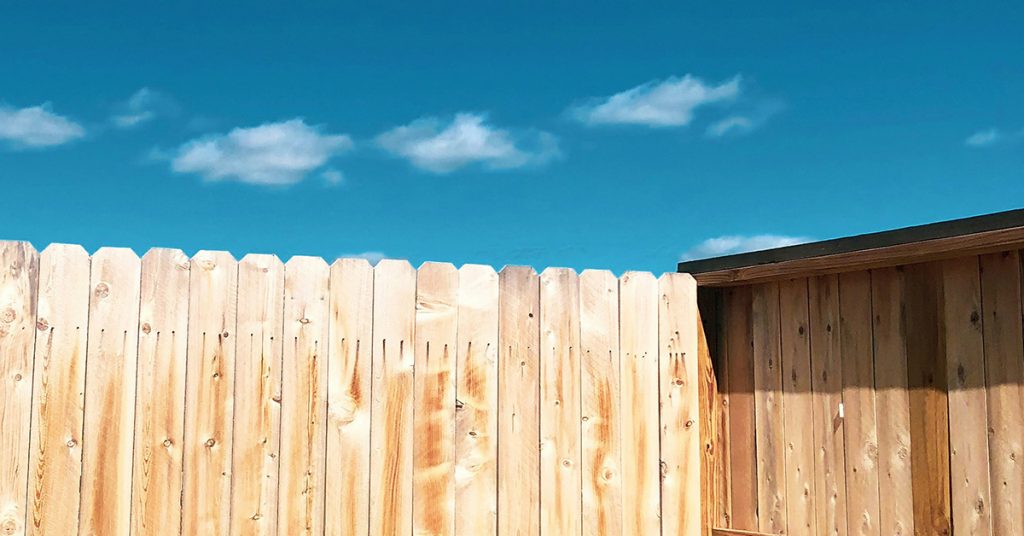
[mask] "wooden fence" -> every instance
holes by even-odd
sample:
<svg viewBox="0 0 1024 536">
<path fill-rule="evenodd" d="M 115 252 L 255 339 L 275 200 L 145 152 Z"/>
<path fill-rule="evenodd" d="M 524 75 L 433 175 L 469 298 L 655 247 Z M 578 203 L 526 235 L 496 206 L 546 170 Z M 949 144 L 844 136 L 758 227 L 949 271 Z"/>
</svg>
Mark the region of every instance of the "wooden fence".
<svg viewBox="0 0 1024 536">
<path fill-rule="evenodd" d="M 696 286 L 689 275 L 628 273 L 617 279 L 606 271 L 534 270 L 427 263 L 415 270 L 407 262 L 386 260 L 373 267 L 363 260 L 295 257 L 284 265 L 274 256 L 248 255 L 240 263 L 224 252 L 200 252 L 190 259 L 178 250 L 153 249 L 140 260 L 131 250 L 103 248 L 91 257 L 79 246 L 53 245 L 38 255 L 28 243 L 2 242 L 0 250 L 0 532 L 5 535 L 234 534 L 443 534 L 488 535 L 650 534 L 695 535 L 700 529 Z"/>
<path fill-rule="evenodd" d="M 709 426 L 717 436 L 710 465 L 717 497 L 714 525 L 787 535 L 1024 535 L 1024 338 L 1022 334 L 1021 253 L 1015 250 L 910 265 L 797 278 L 722 289 L 702 289 L 701 308 L 707 319 L 717 318 L 714 341 L 718 376 L 717 403 Z"/>
</svg>

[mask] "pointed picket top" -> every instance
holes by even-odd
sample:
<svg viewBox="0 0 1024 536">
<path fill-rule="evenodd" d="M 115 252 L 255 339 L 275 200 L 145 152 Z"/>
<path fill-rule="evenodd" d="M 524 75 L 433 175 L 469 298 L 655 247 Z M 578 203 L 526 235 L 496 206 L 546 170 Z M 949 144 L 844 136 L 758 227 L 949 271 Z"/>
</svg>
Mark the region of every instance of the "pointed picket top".
<svg viewBox="0 0 1024 536">
<path fill-rule="evenodd" d="M 335 259 L 331 264 L 332 270 L 336 267 L 340 269 L 343 267 L 349 269 L 372 269 L 373 265 L 366 258 L 360 257 L 341 257 Z"/>
<path fill-rule="evenodd" d="M 644 280 L 652 282 L 657 281 L 657 279 L 652 272 L 646 271 L 625 271 L 620 278 L 620 281 L 624 284 L 628 284 L 628 282 L 636 280 Z"/>
<path fill-rule="evenodd" d="M 284 265 L 278 256 L 273 254 L 266 254 L 248 253 L 238 262 L 247 266 L 253 266 L 266 272 L 275 267 L 283 267 Z"/>
<path fill-rule="evenodd" d="M 327 262 L 322 257 L 314 256 L 297 255 L 290 258 L 285 264 L 286 268 L 294 269 L 299 268 L 316 270 L 321 269 L 326 270 L 328 266 Z"/>
<path fill-rule="evenodd" d="M 133 249 L 125 247 L 111 247 L 105 246 L 98 249 L 92 256 L 95 259 L 115 259 L 123 261 L 131 259 L 140 260 L 140 259 Z"/>
<path fill-rule="evenodd" d="M 71 258 L 80 257 L 89 257 L 88 252 L 80 245 L 76 244 L 50 243 L 43 251 L 40 255 L 54 256 L 58 255 Z"/>
<path fill-rule="evenodd" d="M 408 260 L 392 259 L 383 259 L 374 266 L 374 270 L 376 273 L 405 274 L 414 274 L 416 271 L 412 264 Z"/>
<path fill-rule="evenodd" d="M 230 252 L 225 251 L 207 250 L 199 250 L 191 259 L 192 265 L 204 271 L 211 271 L 215 269 L 219 266 L 224 266 L 238 263 Z"/>
<path fill-rule="evenodd" d="M 142 257 L 142 261 L 143 265 L 147 265 L 151 263 L 162 262 L 174 263 L 178 269 L 185 271 L 189 270 L 189 258 L 181 249 L 171 248 L 163 248 L 155 247 L 148 250 Z"/>
<path fill-rule="evenodd" d="M 542 286 L 550 285 L 559 280 L 567 281 L 578 280 L 578 274 L 574 269 L 562 267 L 548 267 L 543 270 L 540 275 L 540 279 Z"/>
<path fill-rule="evenodd" d="M 610 270 L 598 269 L 586 269 L 578 275 L 582 285 L 584 283 L 605 286 L 608 293 L 616 291 L 618 285 L 618 280 Z"/>
<path fill-rule="evenodd" d="M 18 256 L 27 258 L 38 253 L 37 252 L 33 245 L 28 241 L 0 240 L 0 254 L 5 258 L 9 257 L 8 251 L 17 251 L 19 252 Z"/>
<path fill-rule="evenodd" d="M 502 276 L 509 277 L 517 275 L 521 277 L 528 276 L 536 276 L 538 275 L 536 271 L 532 266 L 520 265 L 504 265 L 498 273 Z"/>
<path fill-rule="evenodd" d="M 484 278 L 493 277 L 496 281 L 497 273 L 493 267 L 489 265 L 479 264 L 463 264 L 458 270 L 462 276 L 469 276 L 475 278 Z"/>
<path fill-rule="evenodd" d="M 657 279 L 660 281 L 670 281 L 674 284 L 691 284 L 695 286 L 696 282 L 692 275 L 688 273 L 672 272 L 665 272 Z"/>
</svg>

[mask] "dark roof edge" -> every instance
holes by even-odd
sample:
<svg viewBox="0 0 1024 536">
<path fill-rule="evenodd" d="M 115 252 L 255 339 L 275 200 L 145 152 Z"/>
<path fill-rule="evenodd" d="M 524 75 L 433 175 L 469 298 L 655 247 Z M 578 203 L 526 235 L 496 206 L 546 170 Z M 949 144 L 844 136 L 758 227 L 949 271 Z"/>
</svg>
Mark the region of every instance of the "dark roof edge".
<svg viewBox="0 0 1024 536">
<path fill-rule="evenodd" d="M 888 247 L 943 238 L 969 235 L 984 232 L 1024 226 L 1024 208 L 996 213 L 853 236 L 753 252 L 689 261 L 678 262 L 677 271 L 696 274 L 743 268 L 760 265 L 799 260 L 871 249 Z"/>
</svg>

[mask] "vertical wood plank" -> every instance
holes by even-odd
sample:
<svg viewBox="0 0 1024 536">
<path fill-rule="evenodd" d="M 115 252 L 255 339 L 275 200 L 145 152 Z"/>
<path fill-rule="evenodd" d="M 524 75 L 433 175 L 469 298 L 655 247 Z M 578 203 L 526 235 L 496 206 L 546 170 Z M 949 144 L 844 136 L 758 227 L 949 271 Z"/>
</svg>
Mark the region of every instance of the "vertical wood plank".
<svg viewBox="0 0 1024 536">
<path fill-rule="evenodd" d="M 879 535 L 878 462 L 877 426 L 876 422 L 871 310 L 871 272 L 859 271 L 840 274 L 840 333 L 842 354 L 844 421 L 846 438 L 848 525 L 850 535 Z"/>
<path fill-rule="evenodd" d="M 137 406 L 135 426 L 131 524 L 133 534 L 146 535 L 178 534 L 180 530 L 182 478 L 182 449 L 184 433 L 185 382 L 189 296 L 189 259 L 181 250 L 151 249 L 142 259 L 139 321 Z"/>
<path fill-rule="evenodd" d="M 540 534 L 540 457 L 538 447 L 540 440 L 539 388 L 540 382 L 540 326 L 539 277 L 530 267 L 505 266 L 499 274 L 499 311 L 498 486 L 498 534 L 502 536 L 536 536 Z"/>
<path fill-rule="evenodd" d="M 370 534 L 405 535 L 412 533 L 413 491 L 413 391 L 414 343 L 416 288 L 416 272 L 409 263 L 404 261 L 383 260 L 374 268 L 373 356 L 372 411 L 370 494 Z"/>
<path fill-rule="evenodd" d="M 660 443 L 658 383 L 658 283 L 652 274 L 643 272 L 628 272 L 622 276 L 620 284 L 620 321 L 622 441 L 622 482 L 623 534 L 633 536 L 660 533 Z"/>
<path fill-rule="evenodd" d="M 723 317 L 725 333 L 724 339 L 729 420 L 729 461 L 731 506 L 730 523 L 731 529 L 758 530 L 757 508 L 758 486 L 755 437 L 754 364 L 751 315 L 752 305 L 752 295 L 750 287 L 735 287 L 726 290 L 723 298 L 724 312 Z"/>
<path fill-rule="evenodd" d="M 698 288 L 698 319 L 697 319 L 700 415 L 701 471 L 701 518 L 702 534 L 710 536 L 715 527 L 728 527 L 731 499 L 728 488 L 728 428 L 727 397 L 724 391 L 727 382 L 724 363 L 721 359 L 724 344 L 721 340 L 720 313 L 721 289 L 707 288 Z"/>
<path fill-rule="evenodd" d="M 779 288 L 778 283 L 767 283 L 753 287 L 751 319 L 754 348 L 755 413 L 757 454 L 759 531 L 782 535 L 787 529 L 785 442 L 785 426 L 782 394 L 783 384 L 780 361 L 780 347 Z"/>
<path fill-rule="evenodd" d="M 200 251 L 191 260 L 187 367 L 186 374 L 186 397 L 182 527 L 182 534 L 225 535 L 229 530 L 234 375 L 237 281 L 237 263 L 228 252 Z"/>
<path fill-rule="evenodd" d="M 325 261 L 318 257 L 294 257 L 285 264 L 283 348 L 281 402 L 281 435 L 278 506 L 279 531 L 291 534 L 323 534 L 325 509 L 327 373 L 326 369 L 329 311 L 329 269 Z"/>
<path fill-rule="evenodd" d="M 40 255 L 38 307 L 35 329 L 35 352 L 33 383 L 29 498 L 32 507 L 26 532 L 31 535 L 62 534 L 77 534 L 79 518 L 84 397 L 90 287 L 90 258 L 81 246 L 51 245 Z"/>
<path fill-rule="evenodd" d="M 935 535 L 950 535 L 952 530 L 950 508 L 949 455 L 949 431 L 945 353 L 945 343 L 942 333 L 942 274 L 938 264 L 928 263 L 909 266 L 904 268 L 906 305 L 908 380 L 910 395 L 911 453 L 915 529 L 918 534 Z"/>
<path fill-rule="evenodd" d="M 540 388 L 541 462 L 541 534 L 580 534 L 582 526 L 580 497 L 582 493 L 580 435 L 581 404 L 580 391 L 580 363 L 579 284 L 578 277 L 572 269 L 548 268 L 540 275 L 540 315 L 541 343 L 540 358 L 541 382 Z"/>
<path fill-rule="evenodd" d="M 693 536 L 700 534 L 701 511 L 700 504 L 700 443 L 698 419 L 699 406 L 697 348 L 697 321 L 696 284 L 691 275 L 669 273 L 659 278 L 659 371 L 662 475 L 661 483 L 662 505 L 662 534 Z"/>
<path fill-rule="evenodd" d="M 130 527 L 132 476 L 136 392 L 141 269 L 140 259 L 128 248 L 102 248 L 93 255 L 92 260 L 86 379 L 80 534 L 120 535 L 129 533 Z"/>
<path fill-rule="evenodd" d="M 579 277 L 580 317 L 580 342 L 582 366 L 581 395 L 583 502 L 583 535 L 621 535 L 622 525 L 620 429 L 621 425 L 619 375 L 619 294 L 618 281 L 610 271 L 586 270 Z"/>
<path fill-rule="evenodd" d="M 498 368 L 499 277 L 491 267 L 479 265 L 464 265 L 459 270 L 457 371 L 456 392 L 457 397 L 455 494 L 456 534 L 489 536 L 497 532 Z"/>
<path fill-rule="evenodd" d="M 985 364 L 979 262 L 978 257 L 967 257 L 943 262 L 944 316 L 947 364 L 947 377 L 949 381 L 950 467 L 953 525 L 958 535 L 992 534 L 988 438 L 987 403 L 985 391 Z"/>
<path fill-rule="evenodd" d="M 230 534 L 268 535 L 277 534 L 277 505 L 282 371 L 284 283 L 285 267 L 275 255 L 246 255 L 238 265 L 238 288 L 235 354 L 234 425 L 232 441 L 232 486 Z"/>
<path fill-rule="evenodd" d="M 816 534 L 835 536 L 847 534 L 846 460 L 844 429 L 841 414 L 843 377 L 839 331 L 840 301 L 838 276 L 828 275 L 808 279 L 812 385 L 814 408 L 813 426 L 815 457 L 815 474 Z"/>
<path fill-rule="evenodd" d="M 1021 466 L 1024 456 L 1024 352 L 1021 319 L 1021 268 L 1019 252 L 1014 251 L 981 256 L 985 364 L 990 439 L 990 465 L 992 476 L 992 534 L 1023 534 L 1024 530 L 1024 473 Z"/>
<path fill-rule="evenodd" d="M 434 535 L 453 535 L 455 527 L 454 458 L 456 353 L 457 343 L 457 307 L 459 284 L 459 273 L 451 263 L 423 263 L 417 272 L 417 288 L 415 341 L 413 487 L 413 534 Z"/>
<path fill-rule="evenodd" d="M 816 528 L 816 495 L 814 485 L 815 456 L 813 446 L 813 416 L 814 404 L 811 387 L 808 281 L 803 278 L 780 282 L 781 365 L 783 372 L 783 399 L 785 431 L 785 451 L 788 534 L 795 536 L 802 535 L 814 535 Z"/>
<path fill-rule="evenodd" d="M 902 269 L 886 268 L 873 271 L 871 275 L 871 295 L 874 320 L 874 353 L 878 435 L 879 515 L 880 533 L 884 535 L 914 535 L 910 423 L 907 358 L 906 349 L 906 326 L 904 316 L 904 290 Z"/>
<path fill-rule="evenodd" d="M 30 425 L 32 410 L 32 397 L 35 330 L 38 282 L 38 256 L 34 248 L 26 242 L 0 241 L 0 534 L 24 536 L 28 503 L 27 493 L 29 477 Z"/>
<path fill-rule="evenodd" d="M 369 529 L 369 510 L 370 438 L 371 354 L 373 331 L 373 311 L 374 275 L 372 266 L 364 259 L 339 259 L 332 265 L 330 278 L 331 310 L 328 370 L 328 402 L 326 520 L 325 533 L 331 536 L 367 536 Z"/>
</svg>

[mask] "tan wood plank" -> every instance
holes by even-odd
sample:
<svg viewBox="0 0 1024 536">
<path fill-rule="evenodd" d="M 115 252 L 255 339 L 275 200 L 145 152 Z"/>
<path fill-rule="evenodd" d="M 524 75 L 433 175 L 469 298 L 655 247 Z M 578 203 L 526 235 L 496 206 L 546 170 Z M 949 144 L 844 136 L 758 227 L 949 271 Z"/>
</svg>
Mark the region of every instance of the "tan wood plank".
<svg viewBox="0 0 1024 536">
<path fill-rule="evenodd" d="M 619 296 L 618 279 L 609 271 L 586 270 L 579 277 L 581 365 L 582 369 L 581 390 L 582 462 L 583 488 L 583 535 L 603 535 L 620 534 L 622 530 L 622 493 L 620 436 L 621 430 L 619 364 Z"/>
<path fill-rule="evenodd" d="M 79 519 L 84 396 L 90 289 L 90 257 L 80 246 L 51 245 L 40 254 L 38 308 L 35 323 L 35 358 L 34 362 L 29 497 L 31 511 L 27 523 L 27 534 L 77 534 Z"/>
<path fill-rule="evenodd" d="M 85 409 L 80 534 L 128 535 L 130 528 L 132 474 L 137 371 L 141 271 L 141 261 L 132 250 L 120 248 L 102 248 L 92 256 L 91 287 L 86 375 Z"/>
<path fill-rule="evenodd" d="M 721 342 L 720 311 L 720 289 L 708 288 L 698 288 L 698 373 L 701 457 L 701 517 L 702 535 L 711 536 L 713 527 L 728 526 L 731 501 L 728 486 L 729 481 L 727 397 L 723 389 L 727 384 L 726 369 L 721 359 L 721 352 L 725 345 Z"/>
<path fill-rule="evenodd" d="M 454 455 L 457 326 L 459 273 L 451 263 L 423 263 L 417 272 L 417 287 L 415 345 L 413 477 L 413 534 L 434 535 L 453 535 L 455 530 Z"/>
<path fill-rule="evenodd" d="M 25 534 L 26 515 L 28 510 L 27 495 L 29 476 L 30 426 L 32 410 L 32 394 L 36 312 L 39 268 L 38 254 L 28 242 L 0 241 L 0 450 L 0 533 L 21 536 Z"/>
<path fill-rule="evenodd" d="M 658 360 L 658 282 L 652 274 L 644 272 L 626 272 L 620 280 L 620 369 L 621 390 L 620 395 L 622 418 L 621 432 L 623 534 L 633 536 L 660 533 L 660 443 L 658 383 L 659 379 Z"/>
<path fill-rule="evenodd" d="M 910 421 L 905 319 L 903 315 L 904 298 L 903 269 L 884 268 L 871 272 L 871 293 L 874 330 L 875 381 L 877 410 L 880 533 L 884 535 L 914 535 Z"/>
<path fill-rule="evenodd" d="M 541 339 L 540 362 L 540 430 L 541 534 L 579 534 L 582 527 L 582 515 L 580 499 L 582 493 L 580 429 L 581 411 L 580 384 L 581 378 L 579 296 L 579 278 L 573 270 L 562 268 L 548 268 L 540 275 L 540 321 Z"/>
<path fill-rule="evenodd" d="M 186 360 L 189 296 L 189 259 L 181 250 L 152 249 L 142 258 L 138 347 L 138 378 L 136 398 L 137 404 L 135 427 L 131 523 L 133 534 L 149 535 L 180 534 L 185 397 Z"/>
<path fill-rule="evenodd" d="M 1024 470 L 1020 467 L 1024 456 L 1024 352 L 1021 319 L 1021 268 L 1019 252 L 1013 251 L 981 256 L 981 264 L 985 361 L 988 402 L 990 465 L 992 476 L 992 528 L 994 534 L 1024 534 Z"/>
<path fill-rule="evenodd" d="M 413 451 L 413 413 L 416 271 L 405 261 L 383 260 L 374 268 L 373 356 L 370 497 L 370 534 L 405 535 L 412 533 Z"/>
<path fill-rule="evenodd" d="M 234 427 L 232 441 L 232 484 L 230 534 L 269 535 L 277 534 L 278 470 L 280 440 L 282 363 L 283 347 L 284 265 L 275 255 L 247 255 L 239 262 L 235 352 Z"/>
<path fill-rule="evenodd" d="M 539 387 L 540 383 L 539 278 L 531 268 L 506 266 L 499 274 L 499 315 L 498 482 L 498 534 L 504 536 L 536 536 L 540 534 L 540 459 L 538 447 L 540 443 Z"/>
<path fill-rule="evenodd" d="M 456 533 L 486 536 L 496 534 L 497 528 L 498 380 L 498 361 L 499 287 L 498 276 L 490 266 L 464 265 L 459 270 L 457 371 L 456 390 L 456 450 L 455 491 Z"/>
<path fill-rule="evenodd" d="M 726 368 L 729 432 L 730 516 L 730 523 L 733 528 L 750 530 L 758 528 L 757 511 L 758 484 L 756 467 L 753 341 L 751 320 L 752 296 L 750 287 L 737 287 L 726 290 L 723 298 L 724 350 Z"/>
<path fill-rule="evenodd" d="M 947 377 L 949 381 L 950 467 L 953 525 L 958 535 L 992 534 L 991 513 L 992 507 L 989 466 L 987 404 L 985 391 L 985 364 L 979 262 L 977 256 L 943 262 L 944 321 L 947 362 Z"/>
<path fill-rule="evenodd" d="M 294 257 L 285 264 L 283 348 L 282 366 L 280 454 L 278 508 L 279 531 L 291 534 L 323 534 L 325 511 L 327 374 L 327 348 L 330 307 L 329 300 L 329 268 L 324 260 L 318 257 Z"/>
<path fill-rule="evenodd" d="M 700 502 L 700 468 L 699 405 L 697 347 L 697 321 L 696 283 L 689 274 L 664 274 L 659 280 L 659 375 L 662 473 L 661 478 L 662 510 L 662 534 L 693 536 L 700 534 L 701 513 Z"/>
<path fill-rule="evenodd" d="M 372 342 L 374 275 L 372 266 L 365 259 L 339 259 L 332 265 L 330 279 L 331 302 L 330 335 L 328 367 L 328 399 L 326 519 L 325 532 L 331 536 L 366 536 L 369 530 L 369 507 L 370 441 L 371 350 Z"/>
<path fill-rule="evenodd" d="M 831 275 L 809 278 L 808 284 L 812 380 L 812 396 L 814 403 L 813 430 L 815 458 L 815 474 L 816 534 L 847 535 L 846 459 L 844 426 L 840 411 L 842 399 L 843 374 L 839 332 L 840 301 L 838 276 Z"/>
<path fill-rule="evenodd" d="M 225 535 L 229 531 L 233 407 L 237 281 L 237 263 L 228 252 L 200 251 L 190 260 L 190 295 L 186 381 L 186 397 L 182 523 L 182 534 Z"/>
<path fill-rule="evenodd" d="M 755 415 L 757 456 L 759 530 L 775 534 L 784 534 L 787 529 L 785 442 L 785 431 L 782 368 L 780 361 L 781 344 L 780 340 L 781 330 L 779 314 L 779 283 L 766 283 L 753 288 L 751 317 L 754 348 Z"/>
<path fill-rule="evenodd" d="M 942 336 L 941 267 L 935 264 L 922 264 L 905 267 L 905 304 L 907 331 L 908 385 L 910 393 L 911 443 L 914 447 L 911 451 L 915 530 L 918 534 L 937 535 L 950 535 L 952 530 L 950 504 L 949 455 L 949 430 L 945 352 L 945 342 Z"/>
<path fill-rule="evenodd" d="M 876 420 L 871 309 L 871 272 L 862 271 L 840 274 L 840 331 L 843 373 L 843 402 L 845 410 L 844 426 L 846 435 L 848 526 L 850 535 L 879 535 L 878 463 L 877 424 Z"/>
<path fill-rule="evenodd" d="M 783 373 L 783 399 L 785 430 L 785 452 L 788 535 L 815 535 L 817 514 L 814 471 L 815 462 L 813 423 L 814 403 L 811 386 L 811 380 L 808 283 L 807 279 L 794 279 L 780 282 L 781 365 Z"/>
</svg>

